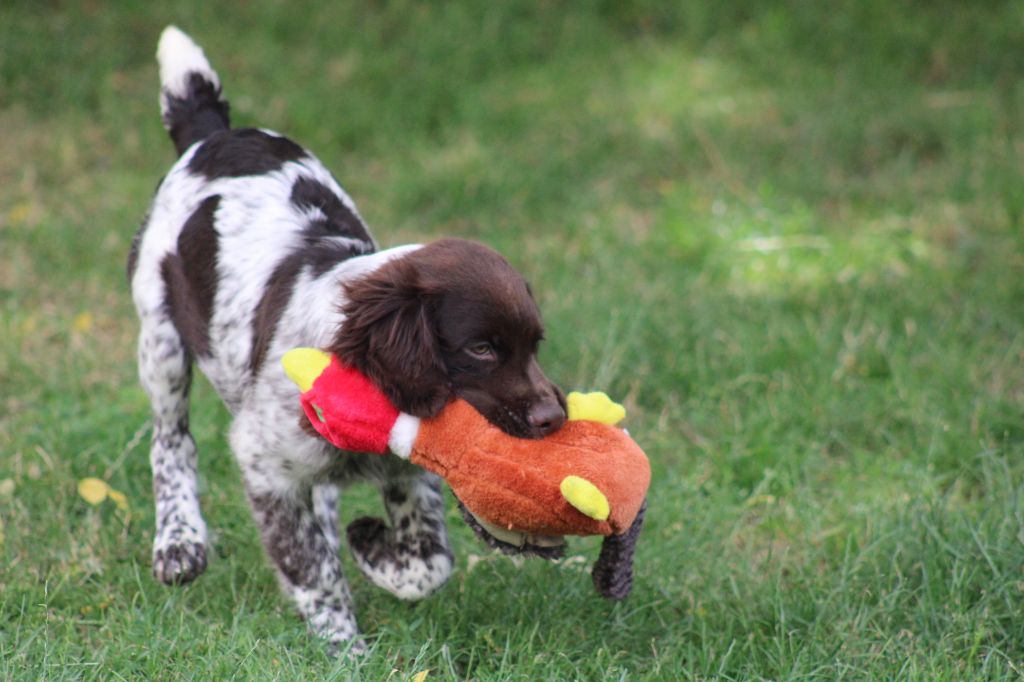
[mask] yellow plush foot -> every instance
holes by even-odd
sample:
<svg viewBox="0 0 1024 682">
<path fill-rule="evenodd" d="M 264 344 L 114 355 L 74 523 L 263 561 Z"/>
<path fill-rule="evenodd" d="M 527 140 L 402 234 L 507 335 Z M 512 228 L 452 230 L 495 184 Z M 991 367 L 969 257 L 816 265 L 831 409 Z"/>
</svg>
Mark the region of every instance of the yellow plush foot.
<svg viewBox="0 0 1024 682">
<path fill-rule="evenodd" d="M 568 420 L 581 420 L 592 421 L 612 425 L 616 424 L 625 417 L 625 410 L 623 406 L 614 402 L 604 392 L 594 392 L 588 393 L 572 392 L 567 396 L 568 414 Z"/>
</svg>

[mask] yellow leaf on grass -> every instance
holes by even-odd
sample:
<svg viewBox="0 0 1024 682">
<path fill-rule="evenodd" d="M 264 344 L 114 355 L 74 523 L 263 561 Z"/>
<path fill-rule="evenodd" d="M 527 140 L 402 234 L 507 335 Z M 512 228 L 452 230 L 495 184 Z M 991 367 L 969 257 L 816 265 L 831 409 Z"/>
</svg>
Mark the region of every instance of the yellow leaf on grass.
<svg viewBox="0 0 1024 682">
<path fill-rule="evenodd" d="M 86 311 L 79 314 L 74 318 L 73 325 L 73 329 L 78 332 L 84 333 L 89 331 L 93 325 L 93 316 L 91 312 Z"/>
<path fill-rule="evenodd" d="M 107 495 L 110 500 L 112 500 L 119 509 L 127 512 L 129 509 L 129 505 L 125 494 L 112 488 L 108 488 Z"/>
<path fill-rule="evenodd" d="M 85 501 L 94 506 L 103 502 L 108 496 L 110 489 L 107 483 L 97 478 L 86 478 L 79 481 L 78 486 L 78 493 Z"/>
<path fill-rule="evenodd" d="M 30 203 L 26 202 L 22 202 L 15 205 L 8 213 L 8 219 L 12 225 L 17 225 L 26 222 L 30 215 L 32 207 Z"/>
<path fill-rule="evenodd" d="M 412 682 L 424 682 L 428 676 L 430 671 L 427 669 L 415 674 L 412 678 Z"/>
</svg>

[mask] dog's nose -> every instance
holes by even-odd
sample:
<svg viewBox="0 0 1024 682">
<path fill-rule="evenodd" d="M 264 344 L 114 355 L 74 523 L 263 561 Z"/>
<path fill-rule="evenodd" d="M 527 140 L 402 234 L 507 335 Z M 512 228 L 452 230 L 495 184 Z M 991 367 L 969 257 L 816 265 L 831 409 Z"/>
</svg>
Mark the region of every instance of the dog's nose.
<svg viewBox="0 0 1024 682">
<path fill-rule="evenodd" d="M 528 416 L 529 423 L 538 433 L 542 437 L 554 432 L 558 430 L 565 423 L 566 417 L 565 411 L 558 402 L 553 401 L 551 402 L 541 402 L 533 406 L 530 410 Z"/>
</svg>

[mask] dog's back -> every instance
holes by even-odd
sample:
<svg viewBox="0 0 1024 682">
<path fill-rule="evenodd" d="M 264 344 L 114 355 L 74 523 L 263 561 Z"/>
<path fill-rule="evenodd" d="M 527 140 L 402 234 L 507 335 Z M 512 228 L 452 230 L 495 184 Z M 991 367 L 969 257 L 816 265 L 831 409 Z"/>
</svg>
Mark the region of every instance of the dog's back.
<svg viewBox="0 0 1024 682">
<path fill-rule="evenodd" d="M 161 37 L 157 54 L 160 65 L 162 119 L 180 157 L 159 186 L 147 219 L 137 235 L 128 263 L 135 303 L 143 321 L 168 317 L 190 355 L 210 378 L 229 407 L 236 407 L 246 386 L 260 373 L 278 322 L 300 281 L 315 279 L 349 257 L 371 253 L 377 248 L 353 203 L 322 164 L 304 148 L 273 132 L 250 128 L 230 129 L 228 104 L 222 95 L 219 80 L 200 48 L 178 29 L 169 26 Z"/>
</svg>

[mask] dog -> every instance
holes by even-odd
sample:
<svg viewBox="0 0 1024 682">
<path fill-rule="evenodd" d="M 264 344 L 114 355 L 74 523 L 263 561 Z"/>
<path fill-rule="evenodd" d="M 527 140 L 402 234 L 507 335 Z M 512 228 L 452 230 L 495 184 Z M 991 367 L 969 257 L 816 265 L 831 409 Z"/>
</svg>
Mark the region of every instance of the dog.
<svg viewBox="0 0 1024 682">
<path fill-rule="evenodd" d="M 351 199 L 312 153 L 283 136 L 265 129 L 229 127 L 229 105 L 202 48 L 172 25 L 163 31 L 158 46 L 161 118 L 180 157 L 160 183 L 128 257 L 128 278 L 140 321 L 138 372 L 153 409 L 151 457 L 156 515 L 152 573 L 164 584 L 188 584 L 207 568 L 208 540 L 198 495 L 196 446 L 189 430 L 189 393 L 193 363 L 206 375 L 233 417 L 228 438 L 267 554 L 283 588 L 309 626 L 335 650 L 363 651 L 349 588 L 340 568 L 337 508 L 339 487 L 362 480 L 380 488 L 388 520 L 361 517 L 347 527 L 348 546 L 360 570 L 375 584 L 404 599 L 423 599 L 443 585 L 453 569 L 439 478 L 397 457 L 338 451 L 314 433 L 302 417 L 297 390 L 281 369 L 280 358 L 291 347 L 310 346 L 324 349 L 365 373 L 402 411 L 420 417 L 434 416 L 455 396 L 465 399 L 497 426 L 513 436 L 539 438 L 559 428 L 567 417 L 564 394 L 545 375 L 535 357 L 544 332 L 540 312 L 527 283 L 501 255 L 480 244 L 456 238 L 380 251 Z M 544 553 L 544 548 L 515 547 L 487 537 L 505 550 Z"/>
</svg>

